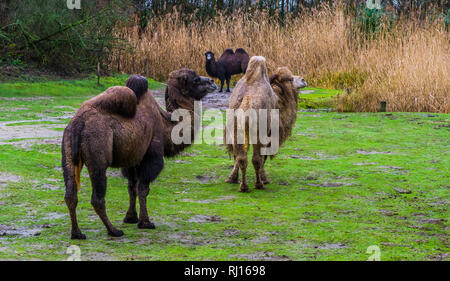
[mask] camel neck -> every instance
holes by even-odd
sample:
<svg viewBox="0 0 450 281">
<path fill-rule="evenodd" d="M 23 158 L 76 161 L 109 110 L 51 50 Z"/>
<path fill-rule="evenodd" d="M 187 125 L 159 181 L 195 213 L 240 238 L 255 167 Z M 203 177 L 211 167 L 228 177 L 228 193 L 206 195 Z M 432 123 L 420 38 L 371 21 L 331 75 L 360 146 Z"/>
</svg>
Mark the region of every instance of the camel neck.
<svg viewBox="0 0 450 281">
<path fill-rule="evenodd" d="M 217 75 L 216 62 L 213 58 L 212 60 L 207 60 L 206 63 L 206 70 L 209 76 L 214 77 L 218 76 Z"/>
<path fill-rule="evenodd" d="M 194 110 L 194 105 L 190 108 L 182 108 L 180 107 L 175 109 L 184 109 L 188 111 L 190 117 L 190 121 L 188 134 L 190 134 L 190 138 L 180 143 L 172 139 L 172 134 L 179 136 L 181 131 L 181 135 L 185 134 L 180 128 L 184 127 L 182 118 L 179 118 L 180 121 L 172 121 L 172 117 L 174 112 L 169 113 L 165 111 L 165 116 L 163 116 L 166 126 L 165 130 L 164 143 L 164 155 L 167 157 L 172 157 L 177 155 L 180 153 L 194 142 L 195 134 L 196 133 L 195 126 L 197 124 L 199 124 L 198 119 L 196 123 L 195 120 L 201 117 L 201 113 L 199 116 Z M 178 119 L 179 115 L 173 117 Z"/>
</svg>

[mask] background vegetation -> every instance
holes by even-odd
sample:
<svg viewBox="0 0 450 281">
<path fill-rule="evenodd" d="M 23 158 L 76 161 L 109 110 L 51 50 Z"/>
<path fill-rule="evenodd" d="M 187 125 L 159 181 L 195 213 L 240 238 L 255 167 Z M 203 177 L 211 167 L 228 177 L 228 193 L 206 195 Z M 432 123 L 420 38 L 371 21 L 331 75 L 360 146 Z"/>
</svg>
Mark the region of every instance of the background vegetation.
<svg viewBox="0 0 450 281">
<path fill-rule="evenodd" d="M 106 0 L 102 1 L 82 1 L 82 10 L 70 10 L 59 0 L 12 1 L 6 0 L 0 6 L 0 32 L 1 60 L 8 65 L 22 65 L 26 63 L 37 63 L 41 69 L 55 69 L 60 72 L 74 73 L 93 70 L 100 66 L 101 71 L 139 73 L 161 81 L 165 80 L 169 72 L 180 67 L 190 67 L 204 75 L 204 53 L 210 49 L 219 56 L 225 48 L 243 47 L 252 55 L 262 55 L 267 58 L 270 71 L 279 66 L 287 66 L 296 73 L 304 76 L 312 86 L 347 90 L 338 97 L 338 111 L 377 111 L 381 101 L 387 101 L 387 111 L 409 111 L 450 112 L 450 72 L 449 1 L 438 1 L 402 0 L 382 1 L 382 9 L 367 9 L 363 0 L 351 0 L 321 1 L 317 0 L 205 1 Z"/>
</svg>

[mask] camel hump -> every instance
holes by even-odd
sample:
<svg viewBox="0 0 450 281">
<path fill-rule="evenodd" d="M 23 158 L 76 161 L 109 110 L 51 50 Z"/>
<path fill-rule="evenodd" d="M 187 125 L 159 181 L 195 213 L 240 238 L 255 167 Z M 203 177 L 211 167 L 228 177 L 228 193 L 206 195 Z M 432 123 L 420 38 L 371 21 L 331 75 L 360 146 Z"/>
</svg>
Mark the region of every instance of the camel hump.
<svg viewBox="0 0 450 281">
<path fill-rule="evenodd" d="M 248 53 L 242 48 L 237 48 L 235 52 L 237 54 L 243 54 L 248 55 Z"/>
<path fill-rule="evenodd" d="M 127 80 L 125 86 L 131 89 L 135 94 L 137 98 L 138 103 L 143 95 L 148 92 L 148 82 L 146 78 L 142 76 L 138 75 L 131 75 Z"/>
<path fill-rule="evenodd" d="M 224 50 L 224 51 L 222 55 L 233 55 L 234 53 L 234 51 L 233 50 L 229 48 L 229 49 Z"/>
<path fill-rule="evenodd" d="M 134 92 L 130 88 L 122 86 L 115 86 L 109 88 L 105 91 L 99 95 L 88 101 L 91 106 L 105 112 L 113 114 L 117 114 L 127 118 L 132 118 L 135 114 L 138 101 L 136 96 Z"/>
</svg>

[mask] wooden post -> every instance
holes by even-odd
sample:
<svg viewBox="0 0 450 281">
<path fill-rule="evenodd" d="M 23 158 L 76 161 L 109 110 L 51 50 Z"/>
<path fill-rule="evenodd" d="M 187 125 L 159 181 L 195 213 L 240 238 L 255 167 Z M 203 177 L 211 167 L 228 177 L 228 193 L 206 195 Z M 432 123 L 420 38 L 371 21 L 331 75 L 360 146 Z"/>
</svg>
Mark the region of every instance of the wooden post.
<svg viewBox="0 0 450 281">
<path fill-rule="evenodd" d="M 382 112 L 386 112 L 386 108 L 387 102 L 385 101 L 381 101 L 380 104 L 380 110 L 378 111 Z"/>
<path fill-rule="evenodd" d="M 98 61 L 97 66 L 97 85 L 100 85 L 100 61 Z"/>
<path fill-rule="evenodd" d="M 120 50 L 119 50 L 117 62 L 117 72 L 120 73 L 120 58 L 121 54 Z"/>
</svg>

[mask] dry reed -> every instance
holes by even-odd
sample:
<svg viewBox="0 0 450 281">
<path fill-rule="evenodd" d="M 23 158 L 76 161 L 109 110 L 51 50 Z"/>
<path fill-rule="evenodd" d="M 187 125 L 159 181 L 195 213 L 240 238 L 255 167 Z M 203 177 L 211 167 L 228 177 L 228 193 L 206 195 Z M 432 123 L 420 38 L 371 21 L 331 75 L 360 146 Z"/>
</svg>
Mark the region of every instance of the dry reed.
<svg viewBox="0 0 450 281">
<path fill-rule="evenodd" d="M 381 32 L 375 40 L 367 40 L 356 31 L 355 23 L 345 16 L 343 7 L 338 5 L 333 7 L 325 6 L 296 18 L 288 18 L 284 26 L 270 20 L 269 15 L 263 12 L 253 17 L 239 11 L 230 17 L 220 15 L 205 24 L 198 23 L 184 24 L 176 12 L 163 18 L 150 19 L 147 29 L 140 33 L 136 26 L 121 31 L 119 35 L 129 41 L 135 48 L 135 53 L 113 54 L 112 62 L 114 66 L 120 62 L 121 70 L 128 73 L 139 73 L 160 80 L 165 80 L 170 71 L 183 67 L 191 68 L 206 76 L 204 52 L 213 51 L 218 58 L 224 49 L 241 47 L 247 50 L 250 55 L 261 55 L 267 58 L 269 72 L 280 66 L 287 66 L 295 73 L 304 76 L 313 86 L 351 88 L 350 94 L 340 94 L 338 101 L 338 111 L 377 111 L 380 101 L 386 101 L 388 111 L 407 111 L 450 112 L 450 53 L 449 34 L 438 21 L 419 22 L 411 18 L 398 20 L 393 29 Z"/>
</svg>

